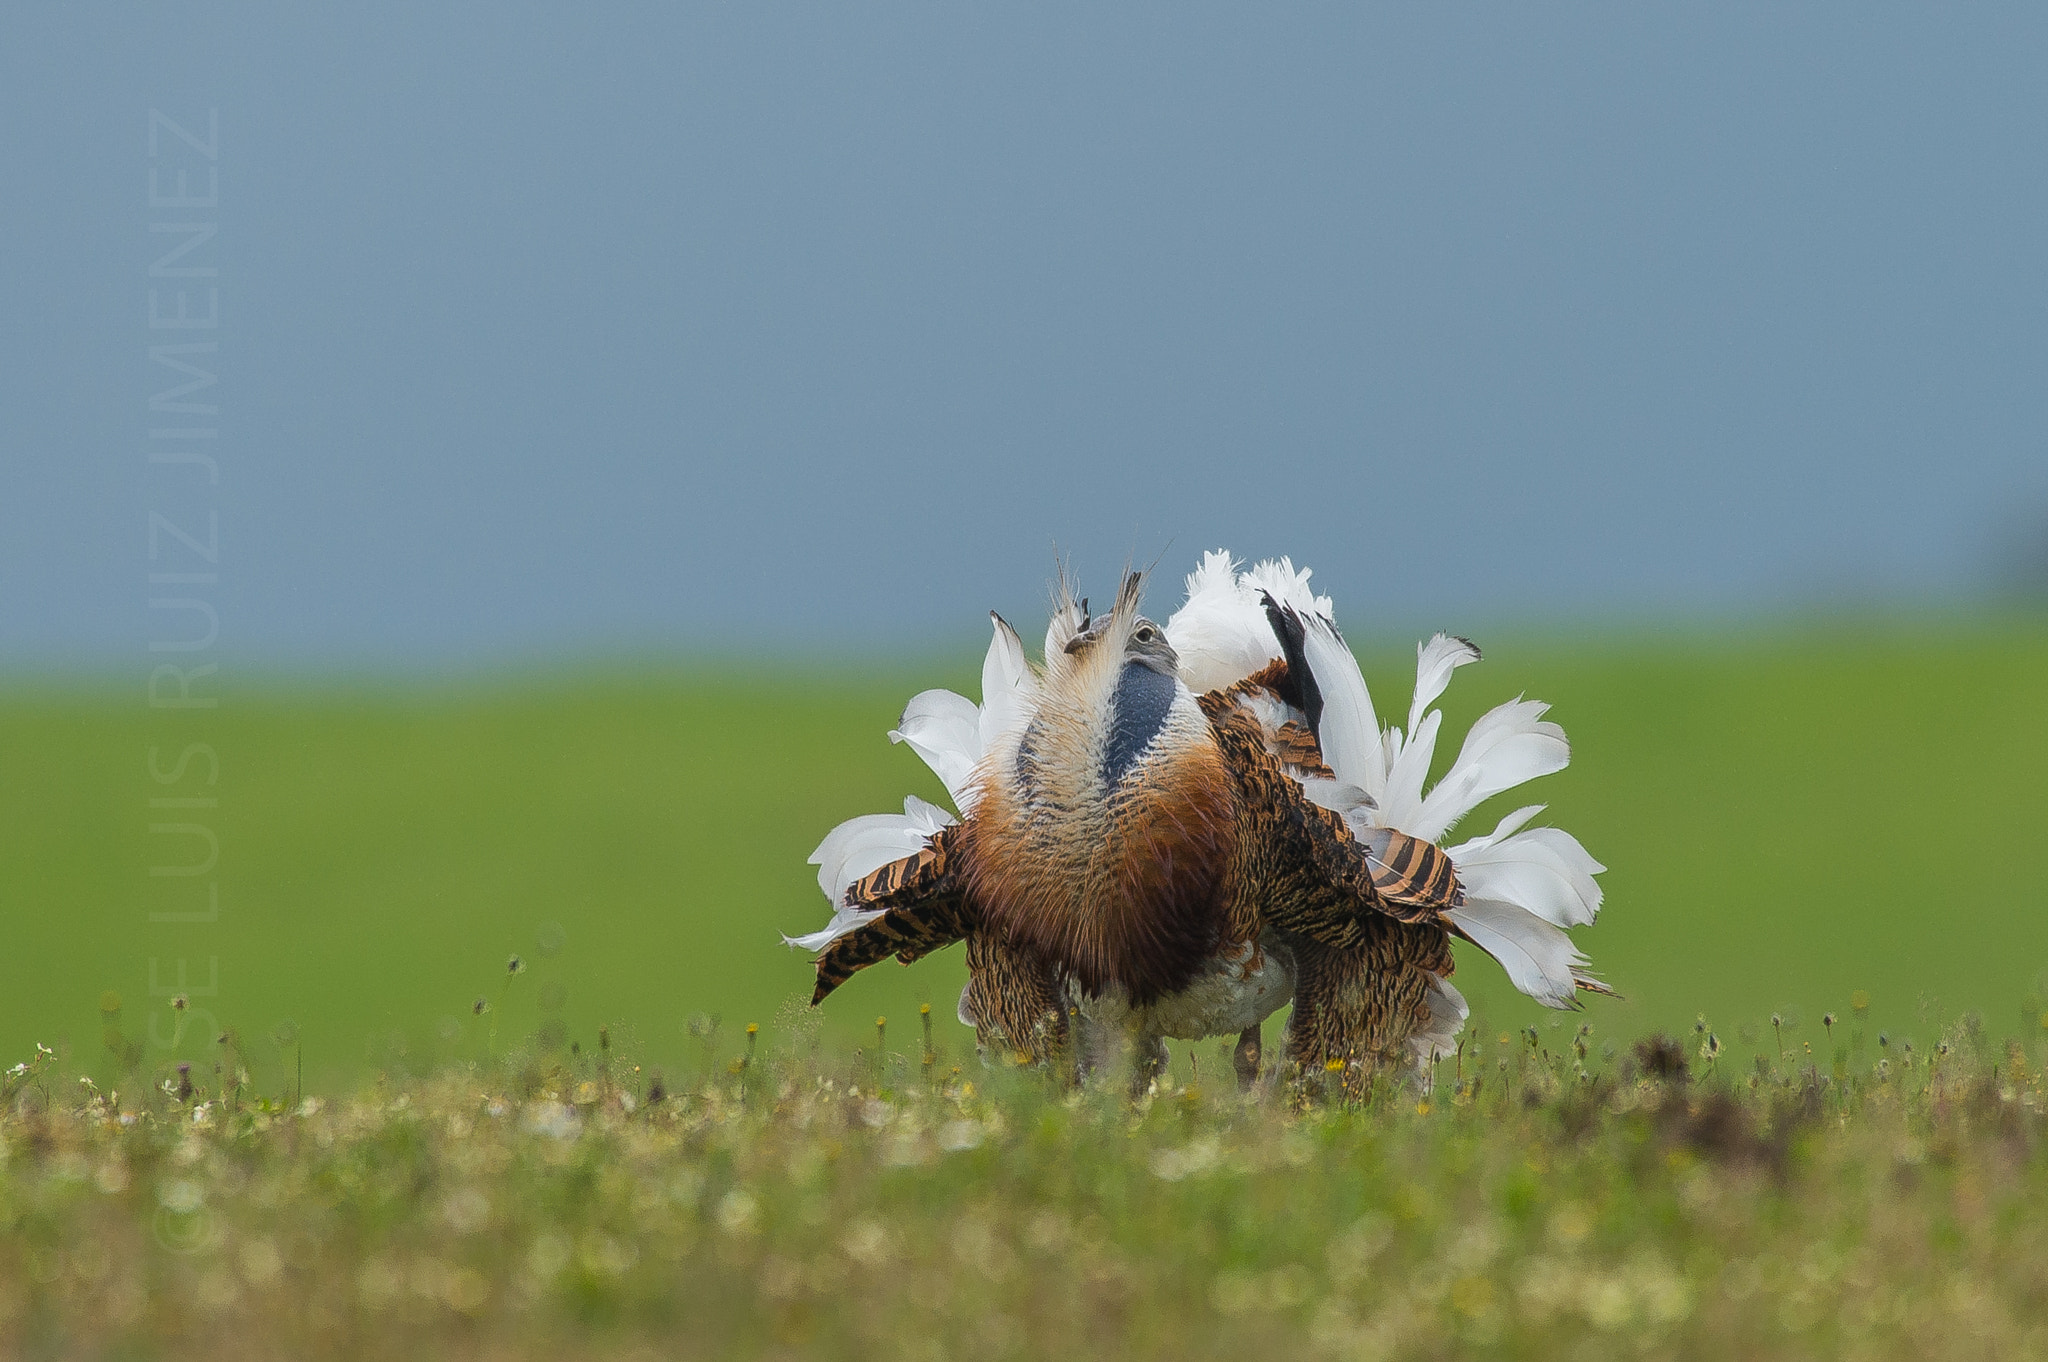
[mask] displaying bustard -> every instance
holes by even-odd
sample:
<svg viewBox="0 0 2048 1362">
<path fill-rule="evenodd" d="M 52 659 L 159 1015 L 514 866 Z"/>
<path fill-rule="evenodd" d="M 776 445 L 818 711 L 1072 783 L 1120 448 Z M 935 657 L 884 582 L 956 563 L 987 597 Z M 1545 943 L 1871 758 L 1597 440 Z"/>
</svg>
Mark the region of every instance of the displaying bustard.
<svg viewBox="0 0 2048 1362">
<path fill-rule="evenodd" d="M 902 814 L 867 815 L 838 826 L 811 857 L 835 914 L 827 928 L 790 943 L 818 951 L 815 1004 L 856 971 L 893 954 L 904 962 L 964 940 L 970 977 L 958 1009 L 985 1049 L 1042 1062 L 1074 1046 L 1084 1073 L 1128 1042 L 1143 1074 L 1163 1058 L 1163 1039 L 1236 1035 L 1239 1080 L 1259 1073 L 1259 1023 L 1291 1000 L 1284 1053 L 1299 1072 L 1342 1070 L 1349 1085 L 1447 1053 L 1468 1011 L 1452 984 L 1451 936 L 1465 937 L 1502 963 L 1517 988 L 1551 1007 L 1573 1006 L 1577 990 L 1603 992 L 1563 929 L 1591 922 L 1600 905 L 1599 866 L 1568 832 L 1526 825 L 1540 805 L 1512 812 L 1488 835 L 1446 848 L 1437 844 L 1479 802 L 1567 764 L 1568 745 L 1539 702 L 1512 700 L 1481 717 L 1443 778 L 1424 790 L 1442 716 L 1432 708 L 1456 669 L 1480 657 L 1470 642 L 1440 634 L 1421 646 L 1407 728 L 1381 728 L 1357 663 L 1337 632 L 1332 605 L 1284 558 L 1240 573 L 1227 553 L 1214 552 L 1188 580 L 1188 600 L 1161 628 L 1139 612 L 1143 575 L 1126 574 L 1112 611 L 1093 617 L 1062 581 L 1037 669 L 1000 616 L 984 666 L 982 704 L 940 689 L 915 696 L 891 737 L 916 749 L 948 788 L 960 818 L 913 797 Z"/>
</svg>

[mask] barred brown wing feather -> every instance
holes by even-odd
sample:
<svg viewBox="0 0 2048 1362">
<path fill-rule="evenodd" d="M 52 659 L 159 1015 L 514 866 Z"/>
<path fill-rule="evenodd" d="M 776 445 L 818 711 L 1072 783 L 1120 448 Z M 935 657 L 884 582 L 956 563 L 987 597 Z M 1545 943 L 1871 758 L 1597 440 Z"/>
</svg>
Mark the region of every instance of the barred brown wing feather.
<svg viewBox="0 0 2048 1362">
<path fill-rule="evenodd" d="M 974 920 L 957 874 L 956 826 L 939 832 L 924 849 L 874 870 L 848 887 L 844 903 L 879 910 L 883 914 L 837 939 L 818 957 L 814 1006 L 859 970 L 894 954 L 906 964 L 966 937 Z"/>
<path fill-rule="evenodd" d="M 1265 926 L 1300 933 L 1338 950 L 1356 949 L 1369 932 L 1364 918 L 1387 910 L 1370 881 L 1369 866 L 1338 814 L 1313 804 L 1267 749 L 1264 730 L 1229 692 L 1212 692 L 1199 698 L 1236 789 L 1239 826 L 1229 897 L 1234 938 L 1249 941 Z"/>
<path fill-rule="evenodd" d="M 812 1002 L 815 1006 L 858 971 L 894 954 L 906 964 L 966 937 L 972 925 L 961 895 L 956 891 L 932 898 L 897 906 L 834 941 L 816 960 L 817 981 Z"/>
<path fill-rule="evenodd" d="M 1260 926 L 1277 932 L 1293 953 L 1297 978 L 1286 1052 L 1299 1073 L 1319 1080 L 1336 1066 L 1343 1089 L 1357 1093 L 1377 1070 L 1406 1066 L 1417 1029 L 1430 1024 L 1432 983 L 1453 971 L 1449 924 L 1441 912 L 1463 900 L 1450 858 L 1432 843 L 1389 830 L 1358 832 L 1338 813 L 1309 801 L 1300 782 L 1282 768 L 1321 765 L 1321 752 L 1311 745 L 1316 696 L 1298 695 L 1299 707 L 1311 714 L 1310 732 L 1290 721 L 1269 734 L 1243 703 L 1244 689 L 1205 694 L 1200 701 L 1239 790 L 1240 826 L 1235 895 L 1255 906 Z M 1261 680 L 1270 691 L 1287 680 L 1277 663 Z"/>
<path fill-rule="evenodd" d="M 886 864 L 853 882 L 844 894 L 844 902 L 850 905 L 879 905 L 880 901 L 910 889 L 930 883 L 948 872 L 948 850 L 942 845 L 924 848 L 910 856 Z"/>
<path fill-rule="evenodd" d="M 1379 828 L 1360 833 L 1357 838 L 1366 856 L 1372 884 L 1385 901 L 1398 907 L 1426 908 L 1437 911 L 1457 907 L 1464 899 L 1451 858 L 1436 844 L 1391 829 Z"/>
<path fill-rule="evenodd" d="M 1281 725 L 1269 738 L 1269 745 L 1275 756 L 1285 764 L 1299 770 L 1303 775 L 1325 779 L 1334 779 L 1334 774 L 1323 763 L 1320 747 L 1314 735 L 1302 724 L 1290 721 Z"/>
<path fill-rule="evenodd" d="M 1205 701 L 1205 709 L 1218 714 L 1234 705 L 1257 713 L 1259 730 L 1268 752 L 1292 773 L 1301 778 L 1333 779 L 1333 773 L 1325 764 L 1314 729 L 1305 721 L 1304 694 L 1297 678 L 1285 660 L 1275 660 L 1259 671 L 1210 695 L 1216 699 Z M 1277 724 L 1271 706 L 1280 705 L 1282 715 L 1298 716 L 1281 718 Z"/>
<path fill-rule="evenodd" d="M 1342 1087 L 1352 1090 L 1381 1068 L 1399 1069 L 1406 1064 L 1409 1040 L 1428 1019 L 1430 981 L 1451 974 L 1455 963 L 1449 949 L 1449 935 L 1440 927 L 1379 917 L 1368 922 L 1362 941 L 1350 949 L 1336 949 L 1311 938 L 1293 937 L 1288 942 L 1296 957 L 1297 979 L 1294 1007 L 1287 1026 L 1286 1055 L 1305 1077 L 1322 1078 L 1332 1061 L 1343 1061 Z"/>
<path fill-rule="evenodd" d="M 1245 861 L 1258 883 L 1240 886 L 1258 900 L 1266 924 L 1307 935 L 1337 950 L 1353 949 L 1359 939 L 1361 914 L 1378 914 L 1406 922 L 1440 925 L 1440 910 L 1458 904 L 1462 892 L 1446 855 L 1432 844 L 1391 832 L 1377 861 L 1341 816 L 1308 800 L 1299 781 L 1283 773 L 1280 761 L 1267 750 L 1264 731 L 1229 692 L 1212 692 L 1199 700 L 1239 790 L 1239 805 L 1245 820 L 1239 843 L 1255 853 Z"/>
</svg>

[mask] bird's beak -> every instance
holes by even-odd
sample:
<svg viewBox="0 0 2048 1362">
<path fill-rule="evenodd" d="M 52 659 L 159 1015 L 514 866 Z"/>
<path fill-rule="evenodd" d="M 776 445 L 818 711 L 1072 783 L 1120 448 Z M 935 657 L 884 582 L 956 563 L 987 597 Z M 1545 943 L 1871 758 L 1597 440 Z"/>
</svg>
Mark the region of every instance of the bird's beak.
<svg viewBox="0 0 2048 1362">
<path fill-rule="evenodd" d="M 1070 655 L 1077 653 L 1095 642 L 1099 636 L 1098 629 L 1091 627 L 1073 636 L 1064 646 L 1064 652 Z"/>
</svg>

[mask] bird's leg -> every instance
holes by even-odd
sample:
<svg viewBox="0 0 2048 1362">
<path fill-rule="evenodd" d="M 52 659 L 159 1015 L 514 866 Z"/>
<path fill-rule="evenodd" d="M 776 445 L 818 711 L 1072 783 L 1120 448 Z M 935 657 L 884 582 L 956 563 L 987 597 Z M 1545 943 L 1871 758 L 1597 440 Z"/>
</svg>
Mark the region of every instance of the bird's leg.
<svg viewBox="0 0 2048 1362">
<path fill-rule="evenodd" d="M 1154 1081 L 1165 1074 L 1169 1060 L 1168 1052 L 1163 1037 L 1141 1033 L 1134 1034 L 1134 1043 L 1131 1094 L 1134 1099 L 1144 1097 Z"/>
<path fill-rule="evenodd" d="M 1251 1091 L 1256 1084 L 1260 1070 L 1262 1047 L 1260 1027 L 1255 1023 L 1241 1033 L 1232 1055 L 1240 1092 Z"/>
<path fill-rule="evenodd" d="M 1078 1087 L 1084 1085 L 1106 1066 L 1113 1066 L 1117 1036 L 1111 1029 L 1076 1009 L 1074 1020 L 1075 1080 Z"/>
</svg>

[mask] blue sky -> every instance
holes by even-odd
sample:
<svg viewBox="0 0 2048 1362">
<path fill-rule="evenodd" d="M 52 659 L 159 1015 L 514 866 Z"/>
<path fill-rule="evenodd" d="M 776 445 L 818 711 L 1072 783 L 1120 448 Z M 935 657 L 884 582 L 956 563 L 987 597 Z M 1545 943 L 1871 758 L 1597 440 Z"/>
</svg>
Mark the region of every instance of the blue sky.
<svg viewBox="0 0 2048 1362">
<path fill-rule="evenodd" d="M 218 514 L 220 655 L 274 666 L 405 668 L 616 651 L 865 650 L 978 643 L 984 609 L 1036 618 L 1056 547 L 1099 582 L 1132 556 L 1180 574 L 1208 546 L 1308 561 L 1351 621 L 1392 626 L 1745 616 L 1842 600 L 1942 607 L 1984 591 L 2000 539 L 2048 520 L 2048 10 L 1872 6 L 988 7 L 225 7 L 10 6 L 0 18 L 0 113 L 5 113 L 0 436 L 0 666 L 133 665 L 145 658 L 149 512 L 190 527 Z M 146 198 L 150 109 L 197 127 L 218 110 L 217 365 L 219 483 L 150 463 L 149 265 L 165 248 Z"/>
</svg>

